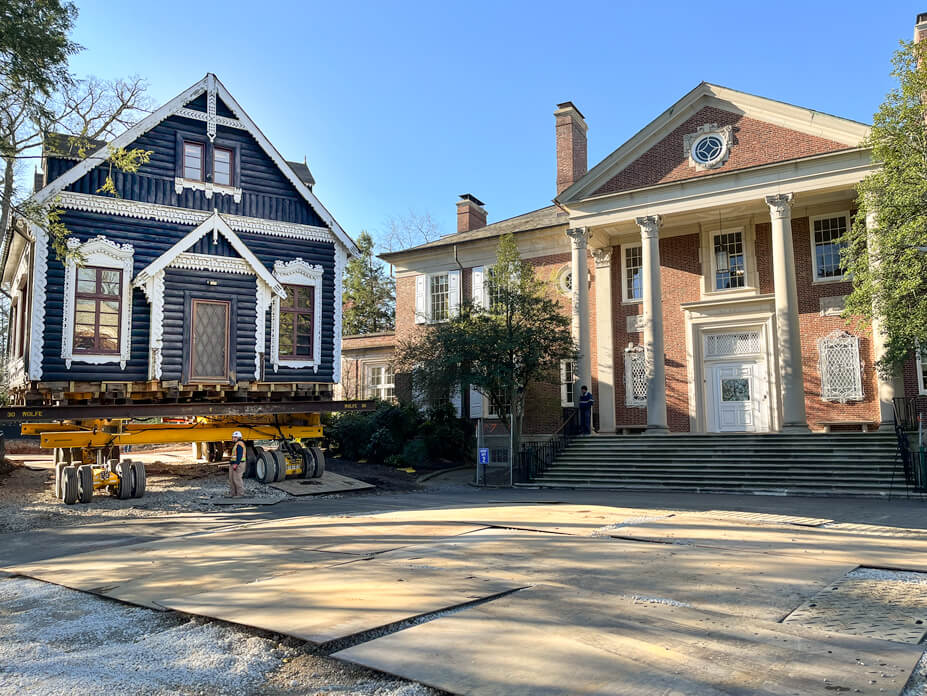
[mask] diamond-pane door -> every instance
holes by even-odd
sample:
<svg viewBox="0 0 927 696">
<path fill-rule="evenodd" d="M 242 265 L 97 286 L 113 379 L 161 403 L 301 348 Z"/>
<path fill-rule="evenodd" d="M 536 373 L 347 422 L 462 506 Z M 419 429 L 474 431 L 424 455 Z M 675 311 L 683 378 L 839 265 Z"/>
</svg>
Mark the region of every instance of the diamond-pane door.
<svg viewBox="0 0 927 696">
<path fill-rule="evenodd" d="M 229 313 L 229 302 L 193 300 L 193 321 L 191 353 L 191 381 L 199 380 L 222 381 L 228 379 Z"/>
</svg>

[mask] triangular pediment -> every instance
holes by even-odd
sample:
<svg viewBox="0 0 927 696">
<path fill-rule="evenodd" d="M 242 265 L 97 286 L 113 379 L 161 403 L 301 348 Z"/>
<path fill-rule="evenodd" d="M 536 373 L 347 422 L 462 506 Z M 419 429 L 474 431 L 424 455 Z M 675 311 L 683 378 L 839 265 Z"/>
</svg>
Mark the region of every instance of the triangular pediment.
<svg viewBox="0 0 927 696">
<path fill-rule="evenodd" d="M 215 136 L 217 126 L 242 129 L 250 134 L 292 186 L 313 209 L 330 229 L 335 237 L 351 255 L 358 253 L 356 245 L 314 194 L 301 176 L 285 160 L 214 74 L 208 73 L 205 77 L 150 114 L 124 133 L 108 144 L 113 148 L 128 148 L 136 140 L 173 115 L 205 122 L 207 133 L 211 138 Z M 86 158 L 49 183 L 31 197 L 35 202 L 42 203 L 49 200 L 106 160 L 107 150 L 102 150 Z"/>
<path fill-rule="evenodd" d="M 220 214 L 216 212 L 139 272 L 133 282 L 136 287 L 144 288 L 150 280 L 170 267 L 195 268 L 208 259 L 209 264 L 204 264 L 212 267 L 218 272 L 226 271 L 234 273 L 237 266 L 244 264 L 251 272 L 270 287 L 272 291 L 281 297 L 285 297 L 285 291 L 280 283 L 225 221 Z M 205 253 L 198 243 L 207 235 L 211 235 L 215 238 L 221 237 L 228 242 L 235 255 L 217 255 Z"/>
<path fill-rule="evenodd" d="M 714 175 L 857 148 L 868 134 L 869 127 L 864 124 L 707 83 L 702 83 L 589 171 L 586 175 L 559 195 L 556 200 L 562 203 Z M 699 141 L 712 135 L 717 137 L 703 151 L 696 151 Z"/>
</svg>

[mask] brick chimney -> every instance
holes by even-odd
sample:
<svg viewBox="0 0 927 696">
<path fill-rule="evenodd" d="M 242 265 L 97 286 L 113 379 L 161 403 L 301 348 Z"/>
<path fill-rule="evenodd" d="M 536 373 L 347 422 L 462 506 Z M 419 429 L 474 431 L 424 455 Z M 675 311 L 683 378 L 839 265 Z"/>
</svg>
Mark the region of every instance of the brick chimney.
<svg viewBox="0 0 927 696">
<path fill-rule="evenodd" d="M 465 232 L 475 230 L 486 226 L 487 222 L 487 213 L 484 207 L 484 203 L 471 194 L 462 194 L 457 204 L 457 232 Z"/>
<path fill-rule="evenodd" d="M 557 196 L 582 177 L 587 172 L 587 125 L 583 116 L 572 102 L 568 101 L 557 105 L 557 109 L 554 114 L 556 127 L 557 185 Z"/>
</svg>

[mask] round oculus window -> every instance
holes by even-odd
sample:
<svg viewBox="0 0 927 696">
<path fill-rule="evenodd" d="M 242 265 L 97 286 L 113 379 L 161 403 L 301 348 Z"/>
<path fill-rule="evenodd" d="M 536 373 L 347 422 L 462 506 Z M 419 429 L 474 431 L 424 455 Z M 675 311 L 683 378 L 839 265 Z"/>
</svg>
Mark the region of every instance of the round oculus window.
<svg viewBox="0 0 927 696">
<path fill-rule="evenodd" d="M 692 146 L 692 157 L 698 164 L 708 165 L 712 164 L 720 160 L 725 153 L 726 147 L 722 138 L 714 134 L 708 134 L 698 139 Z"/>
</svg>

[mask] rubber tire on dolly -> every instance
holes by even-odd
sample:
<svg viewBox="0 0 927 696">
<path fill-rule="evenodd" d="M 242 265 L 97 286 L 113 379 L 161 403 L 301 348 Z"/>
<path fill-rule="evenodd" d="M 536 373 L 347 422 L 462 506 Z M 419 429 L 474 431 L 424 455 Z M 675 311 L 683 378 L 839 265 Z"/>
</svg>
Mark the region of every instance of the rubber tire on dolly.
<svg viewBox="0 0 927 696">
<path fill-rule="evenodd" d="M 286 477 L 287 469 L 287 463 L 284 451 L 279 449 L 278 449 L 272 451 L 272 454 L 276 460 L 277 464 L 277 469 L 275 482 L 283 481 Z"/>
<path fill-rule="evenodd" d="M 55 464 L 55 495 L 57 499 L 63 499 L 62 485 L 63 477 L 63 469 L 70 464 L 62 461 Z"/>
<path fill-rule="evenodd" d="M 78 501 L 79 495 L 79 486 L 77 468 L 73 466 L 67 466 L 62 471 L 62 499 L 66 505 L 73 505 Z"/>
<path fill-rule="evenodd" d="M 89 503 L 92 501 L 94 489 L 93 482 L 93 467 L 89 465 L 82 465 L 77 467 L 78 489 L 78 498 L 80 503 Z"/>
<path fill-rule="evenodd" d="M 135 484 L 133 497 L 137 498 L 141 498 L 144 496 L 146 488 L 146 471 L 143 463 L 138 461 L 125 461 L 124 463 L 130 467 L 133 471 Z"/>
<path fill-rule="evenodd" d="M 114 470 L 118 474 L 119 480 L 116 486 L 115 494 L 118 499 L 123 500 L 133 497 L 135 488 L 135 480 L 134 471 L 130 464 L 120 462 L 116 464 Z"/>
<path fill-rule="evenodd" d="M 274 483 L 277 479 L 277 460 L 272 451 L 262 450 L 255 465 L 255 477 L 260 483 L 265 484 Z"/>
<path fill-rule="evenodd" d="M 245 467 L 243 475 L 243 478 L 254 478 L 255 474 L 256 452 L 257 448 L 246 442 L 245 459 Z"/>
</svg>

